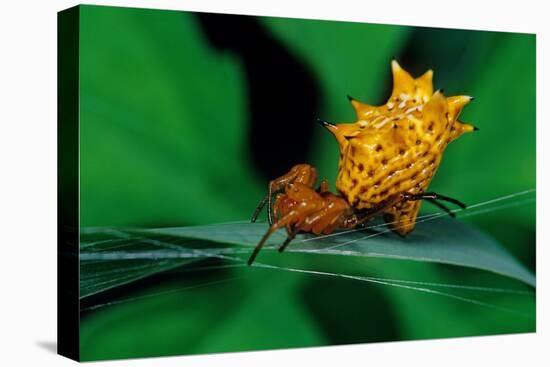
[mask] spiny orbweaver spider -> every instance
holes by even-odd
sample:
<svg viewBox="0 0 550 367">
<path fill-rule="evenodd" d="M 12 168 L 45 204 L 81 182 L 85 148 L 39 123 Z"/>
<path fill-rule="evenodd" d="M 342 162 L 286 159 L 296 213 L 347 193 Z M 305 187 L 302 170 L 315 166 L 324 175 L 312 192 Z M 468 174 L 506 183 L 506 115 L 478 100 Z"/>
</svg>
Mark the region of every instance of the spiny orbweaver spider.
<svg viewBox="0 0 550 367">
<path fill-rule="evenodd" d="M 255 248 L 247 264 L 252 264 L 264 244 L 271 234 L 282 228 L 286 228 L 288 237 L 278 249 L 281 253 L 299 232 L 312 233 L 316 235 L 329 234 L 338 229 L 350 229 L 362 225 L 375 216 L 382 215 L 394 233 L 405 236 L 414 229 L 417 215 L 422 200 L 427 200 L 451 215 L 455 214 L 440 201 L 452 202 L 464 209 L 465 205 L 458 200 L 426 190 L 440 163 L 443 152 L 449 143 L 466 132 L 477 130 L 474 126 L 458 121 L 458 117 L 464 106 L 474 98 L 467 96 L 444 97 L 442 89 L 434 93 L 432 82 L 433 72 L 429 70 L 421 76 L 415 79 L 392 59 L 393 92 L 387 103 L 381 106 L 370 106 L 348 96 L 356 112 L 358 121 L 354 123 L 334 124 L 320 120 L 318 121 L 334 135 L 339 145 L 340 155 L 336 185 L 339 194 L 328 192 L 328 181 L 322 180 L 318 188 L 314 189 L 317 178 L 317 169 L 307 164 L 296 165 L 287 173 L 269 183 L 268 191 L 254 212 L 252 222 L 256 220 L 262 208 L 267 204 L 267 213 L 270 227 Z"/>
</svg>

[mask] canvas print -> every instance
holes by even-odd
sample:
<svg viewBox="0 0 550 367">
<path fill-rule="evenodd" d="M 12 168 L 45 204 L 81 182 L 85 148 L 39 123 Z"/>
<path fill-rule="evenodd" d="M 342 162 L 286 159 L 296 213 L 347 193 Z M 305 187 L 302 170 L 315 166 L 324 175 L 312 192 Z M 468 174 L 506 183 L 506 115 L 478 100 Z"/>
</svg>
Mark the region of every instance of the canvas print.
<svg viewBox="0 0 550 367">
<path fill-rule="evenodd" d="M 59 352 L 67 357 L 85 361 L 244 351 L 536 332 L 535 222 L 535 34 L 527 34 L 300 19 L 97 6 L 79 6 L 59 13 L 59 245 Z"/>
</svg>

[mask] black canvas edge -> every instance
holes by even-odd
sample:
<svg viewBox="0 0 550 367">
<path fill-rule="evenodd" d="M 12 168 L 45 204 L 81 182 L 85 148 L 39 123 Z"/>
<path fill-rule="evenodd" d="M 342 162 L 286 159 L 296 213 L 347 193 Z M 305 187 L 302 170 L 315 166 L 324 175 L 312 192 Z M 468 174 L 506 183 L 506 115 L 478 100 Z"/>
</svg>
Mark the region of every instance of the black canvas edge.
<svg viewBox="0 0 550 367">
<path fill-rule="evenodd" d="M 57 215 L 57 352 L 61 355 L 79 361 L 80 357 L 80 342 L 79 335 L 80 313 L 79 290 L 79 41 L 80 7 L 77 6 L 58 12 L 57 17 L 57 109 L 58 117 L 57 136 L 58 140 L 57 151 L 57 178 L 58 182 Z"/>
</svg>

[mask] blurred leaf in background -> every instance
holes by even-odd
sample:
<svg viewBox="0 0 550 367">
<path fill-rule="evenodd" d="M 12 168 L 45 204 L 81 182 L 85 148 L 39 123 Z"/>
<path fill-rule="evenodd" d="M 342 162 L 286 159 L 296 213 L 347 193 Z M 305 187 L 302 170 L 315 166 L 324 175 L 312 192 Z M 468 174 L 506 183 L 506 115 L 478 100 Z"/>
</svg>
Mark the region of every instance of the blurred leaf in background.
<svg viewBox="0 0 550 367">
<path fill-rule="evenodd" d="M 244 147 L 243 131 L 246 127 L 246 102 L 243 97 L 244 89 L 241 66 L 231 55 L 220 55 L 207 46 L 192 14 L 178 12 L 84 6 L 81 27 L 81 225 L 122 225 L 189 224 L 242 219 L 247 216 L 262 192 L 259 182 L 248 167 L 249 160 Z"/>
<path fill-rule="evenodd" d="M 308 158 L 334 186 L 338 149 L 332 137 L 320 128 L 297 140 L 269 133 L 278 127 L 251 116 L 257 102 L 248 94 L 259 87 L 271 104 L 260 104 L 264 115 L 277 108 L 295 109 L 278 89 L 253 78 L 250 55 L 239 49 L 219 50 L 207 36 L 208 24 L 192 13 L 109 7 L 81 6 L 81 122 L 81 226 L 162 227 L 240 221 L 248 217 L 265 191 L 267 179 L 253 163 L 254 154 L 264 157 L 264 149 L 296 149 L 302 139 L 309 149 Z M 339 278 L 253 267 L 229 267 L 222 260 L 198 261 L 166 264 L 165 271 L 146 277 L 131 278 L 137 268 L 126 271 L 122 262 L 118 271 L 133 281 L 82 298 L 81 357 L 87 360 L 277 348 L 535 331 L 534 319 L 412 289 Z M 272 43 L 313 77 L 320 88 L 304 98 L 318 98 L 318 116 L 334 122 L 353 121 L 353 112 L 345 96 L 349 94 L 371 105 L 385 102 L 391 86 L 389 60 L 395 55 L 403 66 L 417 75 L 432 67 L 437 88 L 444 87 L 447 95 L 470 94 L 477 99 L 463 111 L 462 119 L 479 127 L 480 131 L 451 144 L 430 188 L 473 204 L 535 187 L 535 35 L 437 29 L 308 20 L 259 17 L 249 19 L 270 36 L 260 41 Z M 486 272 L 447 265 L 373 258 L 357 258 L 290 253 L 265 255 L 264 263 L 329 272 L 454 285 L 472 285 L 508 288 L 518 284 Z M 535 240 L 535 205 L 526 205 L 464 219 L 494 238 L 534 272 Z M 534 316 L 534 297 L 490 292 L 465 292 L 458 293 Z M 300 85 L 299 75 L 277 69 L 278 78 Z M 253 144 L 246 139 L 253 127 L 261 131 L 262 140 Z M 234 38 L 244 31 L 235 17 Z M 266 159 L 258 163 L 268 166 L 277 164 Z"/>
</svg>

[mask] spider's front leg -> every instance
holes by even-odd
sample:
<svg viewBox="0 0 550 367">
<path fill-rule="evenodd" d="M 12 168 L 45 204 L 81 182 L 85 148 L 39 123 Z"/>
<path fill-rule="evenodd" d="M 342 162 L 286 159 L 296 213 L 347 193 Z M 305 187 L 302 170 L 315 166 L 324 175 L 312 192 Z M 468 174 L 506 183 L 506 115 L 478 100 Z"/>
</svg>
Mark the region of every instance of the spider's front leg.
<svg viewBox="0 0 550 367">
<path fill-rule="evenodd" d="M 294 229 L 292 229 L 288 231 L 288 233 L 287 237 L 285 240 L 280 246 L 278 249 L 278 252 L 283 252 L 291 241 L 295 238 L 297 231 Z"/>
<path fill-rule="evenodd" d="M 267 209 L 268 221 L 271 226 L 274 222 L 273 203 L 272 199 L 274 194 L 286 190 L 287 186 L 292 183 L 299 183 L 307 186 L 311 188 L 314 186 L 317 179 L 317 170 L 313 167 L 307 164 L 299 164 L 292 167 L 290 171 L 283 175 L 273 180 L 269 183 L 267 192 L 260 202 L 252 215 L 251 222 L 255 222 L 262 208 L 267 204 Z"/>
<path fill-rule="evenodd" d="M 281 247 L 282 251 L 294 237 L 297 231 L 301 230 L 304 222 L 310 215 L 318 211 L 323 207 L 325 203 L 322 196 L 314 190 L 308 185 L 297 182 L 295 183 L 289 183 L 286 187 L 285 192 L 277 195 L 274 210 L 276 220 L 272 223 L 264 235 L 255 248 L 248 261 L 248 265 L 252 264 L 255 258 L 271 234 L 282 228 L 286 228 L 289 235 Z"/>
<path fill-rule="evenodd" d="M 269 237 L 275 232 L 281 228 L 285 227 L 285 225 L 290 225 L 294 221 L 295 221 L 299 218 L 296 212 L 283 217 L 280 221 L 274 223 L 269 227 L 267 231 L 258 243 L 254 249 L 248 261 L 248 265 L 252 264 L 260 251 Z M 287 241 L 290 242 L 290 240 Z"/>
</svg>

